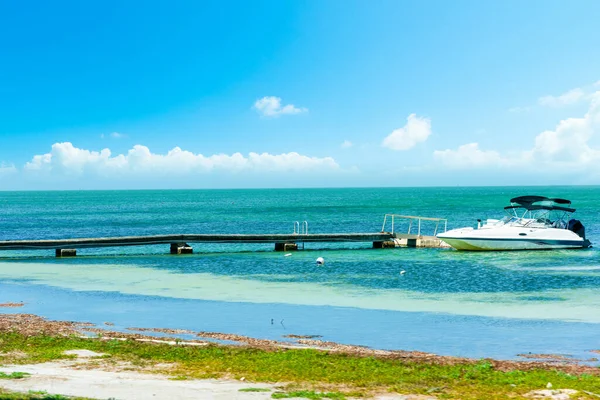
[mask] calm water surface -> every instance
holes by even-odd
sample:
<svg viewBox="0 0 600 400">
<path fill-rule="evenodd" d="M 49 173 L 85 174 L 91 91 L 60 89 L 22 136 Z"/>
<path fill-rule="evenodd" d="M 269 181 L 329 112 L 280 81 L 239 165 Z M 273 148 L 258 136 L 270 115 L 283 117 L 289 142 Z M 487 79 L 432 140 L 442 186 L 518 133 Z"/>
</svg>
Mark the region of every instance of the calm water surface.
<svg viewBox="0 0 600 400">
<path fill-rule="evenodd" d="M 80 250 L 75 259 L 55 259 L 51 251 L 0 252 L 0 301 L 24 301 L 28 304 L 17 312 L 30 312 L 57 319 L 115 323 L 118 330 L 131 326 L 180 328 L 227 332 L 280 340 L 284 334 L 319 334 L 326 340 L 390 349 L 418 350 L 459 356 L 511 358 L 522 352 L 569 354 L 586 359 L 594 356 L 589 350 L 600 348 L 600 253 L 596 250 L 488 253 L 462 253 L 446 249 L 371 249 L 369 244 L 312 244 L 288 257 L 273 251 L 273 245 L 194 244 L 196 254 L 189 256 L 168 256 L 168 246 Z M 423 188 L 71 192 L 0 192 L 0 240 L 186 233 L 291 233 L 294 221 L 308 221 L 310 232 L 379 232 L 385 212 L 448 218 L 450 228 L 476 225 L 476 219 L 501 217 L 510 197 L 531 193 L 571 199 L 592 243 L 600 243 L 600 187 L 564 187 L 498 188 Z M 317 266 L 314 259 L 325 257 L 325 266 Z M 424 232 L 433 231 L 433 225 L 423 225 Z"/>
</svg>

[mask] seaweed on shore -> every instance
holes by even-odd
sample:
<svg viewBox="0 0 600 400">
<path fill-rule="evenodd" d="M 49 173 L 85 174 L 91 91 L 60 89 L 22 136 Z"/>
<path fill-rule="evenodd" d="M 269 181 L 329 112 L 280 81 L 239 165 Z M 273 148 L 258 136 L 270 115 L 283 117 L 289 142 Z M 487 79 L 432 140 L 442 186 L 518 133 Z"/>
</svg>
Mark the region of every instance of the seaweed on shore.
<svg viewBox="0 0 600 400">
<path fill-rule="evenodd" d="M 506 399 L 527 398 L 528 394 L 546 387 L 549 382 L 557 388 L 570 388 L 578 391 L 578 398 L 587 399 L 587 392 L 600 392 L 600 368 L 573 362 L 480 360 L 444 356 L 414 351 L 387 351 L 310 339 L 297 339 L 305 348 L 291 347 L 289 342 L 279 342 L 211 332 L 196 332 L 197 337 L 241 340 L 246 346 L 225 345 L 198 341 L 181 341 L 168 336 L 146 336 L 138 333 L 116 332 L 67 321 L 52 321 L 30 314 L 0 315 L 0 360 L 4 363 L 26 364 L 68 359 L 65 350 L 84 349 L 100 353 L 105 355 L 87 363 L 87 368 L 108 368 L 121 363 L 142 372 L 167 374 L 177 379 L 204 379 L 208 378 L 233 379 L 251 382 L 278 382 L 283 391 L 282 398 L 303 391 L 317 394 L 338 393 L 345 397 L 368 396 L 384 393 L 412 393 L 424 396 L 454 399 Z M 144 328 L 153 333 L 179 331 L 170 329 Z M 94 336 L 83 336 L 82 332 L 94 332 Z"/>
<path fill-rule="evenodd" d="M 9 302 L 5 303 L 0 303 L 0 308 L 15 308 L 22 307 L 26 304 L 22 302 L 17 303 Z"/>
</svg>

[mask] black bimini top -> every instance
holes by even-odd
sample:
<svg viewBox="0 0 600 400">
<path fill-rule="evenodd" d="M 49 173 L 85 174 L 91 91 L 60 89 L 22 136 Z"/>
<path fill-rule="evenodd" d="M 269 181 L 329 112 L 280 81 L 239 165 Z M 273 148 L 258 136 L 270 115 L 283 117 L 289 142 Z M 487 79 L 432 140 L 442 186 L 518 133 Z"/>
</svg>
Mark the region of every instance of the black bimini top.
<svg viewBox="0 0 600 400">
<path fill-rule="evenodd" d="M 538 210 L 554 210 L 572 213 L 576 211 L 575 209 L 568 207 L 564 207 L 571 204 L 570 200 L 558 198 L 550 198 L 542 196 L 530 195 L 528 196 L 522 196 L 513 198 L 509 201 L 514 204 L 504 208 L 507 209 L 524 208 L 529 211 Z"/>
</svg>

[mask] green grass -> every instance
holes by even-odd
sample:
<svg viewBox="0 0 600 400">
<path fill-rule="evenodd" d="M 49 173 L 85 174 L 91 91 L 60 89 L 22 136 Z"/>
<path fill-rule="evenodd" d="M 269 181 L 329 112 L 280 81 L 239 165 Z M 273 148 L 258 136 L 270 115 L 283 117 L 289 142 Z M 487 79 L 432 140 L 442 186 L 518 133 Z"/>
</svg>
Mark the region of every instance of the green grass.
<svg viewBox="0 0 600 400">
<path fill-rule="evenodd" d="M 335 392 L 321 393 L 313 391 L 294 391 L 290 392 L 279 392 L 273 393 L 271 397 L 274 399 L 299 398 L 304 398 L 312 400 L 332 399 L 337 400 L 346 400 L 346 397 L 341 393 Z"/>
<path fill-rule="evenodd" d="M 271 392 L 271 389 L 265 388 L 243 388 L 238 390 L 240 391 L 238 392 Z"/>
<path fill-rule="evenodd" d="M 92 400 L 78 397 L 65 397 L 67 396 L 49 394 L 45 392 L 37 392 L 31 391 L 27 393 L 21 393 L 5 391 L 4 389 L 0 388 L 0 400 Z"/>
<path fill-rule="evenodd" d="M 177 381 L 181 381 L 188 380 L 189 378 L 189 377 L 181 375 L 177 376 L 174 376 L 168 379 L 170 380 Z"/>
<path fill-rule="evenodd" d="M 23 379 L 29 376 L 30 376 L 30 374 L 22 372 L 13 372 L 9 374 L 3 373 L 5 372 L 0 372 L 0 379 Z"/>
<path fill-rule="evenodd" d="M 226 346 L 212 345 L 200 347 L 145 343 L 133 341 L 102 340 L 45 336 L 27 337 L 14 333 L 0 333 L 0 351 L 9 355 L 11 351 L 25 352 L 26 356 L 0 358 L 3 363 L 24 363 L 42 362 L 73 357 L 62 355 L 63 351 L 73 349 L 86 349 L 107 354 L 112 357 L 101 362 L 128 361 L 137 366 L 149 366 L 165 363 L 174 365 L 161 371 L 177 379 L 188 378 L 243 378 L 251 382 L 284 382 L 289 384 L 287 390 L 328 392 L 346 396 L 367 395 L 377 392 L 394 392 L 406 394 L 430 394 L 442 399 L 518 399 L 531 390 L 544 389 L 549 381 L 556 388 L 565 388 L 600 393 L 600 376 L 593 374 L 575 376 L 549 369 L 504 372 L 496 370 L 488 360 L 473 364 L 467 363 L 449 366 L 429 363 L 370 357 L 360 357 L 307 349 L 283 349 L 270 351 L 236 346 Z M 595 399 L 592 395 L 581 394 L 580 399 Z"/>
</svg>

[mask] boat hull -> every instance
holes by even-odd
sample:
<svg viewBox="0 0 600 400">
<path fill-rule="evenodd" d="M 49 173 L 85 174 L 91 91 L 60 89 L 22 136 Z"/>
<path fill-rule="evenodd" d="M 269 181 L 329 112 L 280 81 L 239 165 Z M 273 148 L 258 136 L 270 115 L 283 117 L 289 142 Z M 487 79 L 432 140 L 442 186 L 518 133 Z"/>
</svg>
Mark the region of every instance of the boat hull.
<svg viewBox="0 0 600 400">
<path fill-rule="evenodd" d="M 589 247 L 589 243 L 585 243 L 582 241 L 575 241 L 571 242 L 563 241 L 539 241 L 500 239 L 451 238 L 442 238 L 442 240 L 457 250 L 466 251 L 501 251 L 524 250 L 540 250 L 563 249 L 579 249 Z"/>
<path fill-rule="evenodd" d="M 578 249 L 590 247 L 590 242 L 570 231 L 562 229 L 551 229 L 529 230 L 525 232 L 521 229 L 517 228 L 497 229 L 480 229 L 474 230 L 470 228 L 451 231 L 438 235 L 439 238 L 457 250 L 468 251 L 498 251 L 531 250 L 572 249 Z"/>
</svg>

